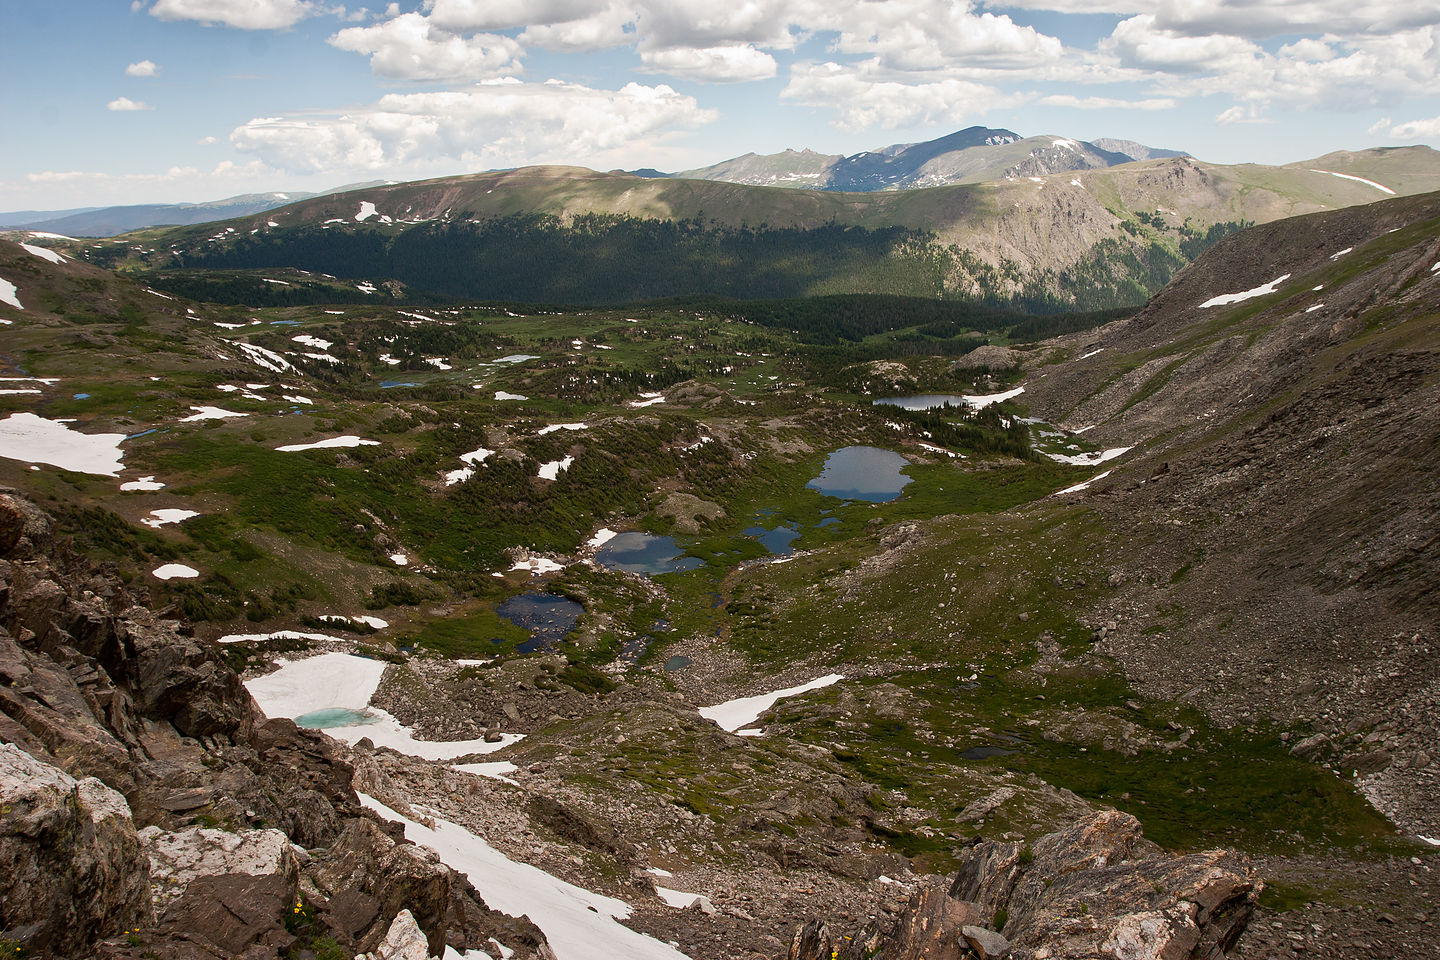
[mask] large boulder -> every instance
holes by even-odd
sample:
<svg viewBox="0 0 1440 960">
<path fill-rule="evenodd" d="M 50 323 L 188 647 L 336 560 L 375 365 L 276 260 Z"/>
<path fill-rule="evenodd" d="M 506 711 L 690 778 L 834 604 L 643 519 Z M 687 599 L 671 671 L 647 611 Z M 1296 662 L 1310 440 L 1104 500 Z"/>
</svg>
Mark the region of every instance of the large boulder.
<svg viewBox="0 0 1440 960">
<path fill-rule="evenodd" d="M 274 876 L 282 878 L 287 902 L 296 890 L 299 872 L 298 861 L 288 836 L 275 829 L 231 831 L 198 827 L 169 832 L 151 825 L 140 831 L 139 837 L 149 862 L 153 898 L 157 913 L 163 913 L 167 903 L 183 897 L 190 884 L 201 877 L 225 875 Z"/>
<path fill-rule="evenodd" d="M 90 956 L 90 947 L 97 939 L 150 921 L 149 867 L 123 796 L 92 777 L 79 780 L 7 743 L 0 746 L 0 845 L 0 923 L 12 939 L 21 939 L 34 951 L 62 957 Z"/>
</svg>

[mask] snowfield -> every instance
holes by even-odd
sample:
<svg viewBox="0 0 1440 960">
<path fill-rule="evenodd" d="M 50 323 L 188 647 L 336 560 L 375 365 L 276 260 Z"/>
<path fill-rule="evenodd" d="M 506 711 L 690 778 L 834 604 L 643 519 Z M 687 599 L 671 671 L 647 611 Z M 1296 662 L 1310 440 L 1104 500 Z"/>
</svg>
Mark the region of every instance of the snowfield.
<svg viewBox="0 0 1440 960">
<path fill-rule="evenodd" d="M 152 517 L 141 520 L 141 523 L 156 528 L 169 524 L 177 524 L 187 519 L 200 515 L 197 511 L 175 508 L 165 508 L 150 511 Z"/>
<path fill-rule="evenodd" d="M 29 412 L 12 414 L 0 423 L 0 457 L 30 463 L 43 463 L 67 470 L 101 476 L 117 477 L 123 467 L 123 454 L 118 445 L 127 438 L 124 434 L 84 434 L 70 428 L 68 424 L 45 419 Z"/>
<path fill-rule="evenodd" d="M 1313 169 L 1312 167 L 1312 172 L 1325 173 L 1340 178 L 1361 183 L 1372 187 L 1388 195 L 1395 195 L 1395 191 L 1377 182 L 1357 176 L 1325 170 Z"/>
<path fill-rule="evenodd" d="M 1046 456 L 1055 461 L 1078 466 L 1094 466 L 1108 461 L 1118 457 L 1129 451 L 1133 447 L 1123 447 L 1099 451 L 1070 455 L 1063 454 L 1045 453 Z"/>
<path fill-rule="evenodd" d="M 567 456 L 561 460 L 548 462 L 544 464 L 540 467 L 537 475 L 539 478 L 553 481 L 558 479 L 558 476 L 561 471 L 567 471 L 574 461 L 574 456 Z"/>
<path fill-rule="evenodd" d="M 228 411 L 222 408 L 210 406 L 190 406 L 191 411 L 197 411 L 194 415 L 183 418 L 178 422 L 185 423 L 203 421 L 207 420 L 246 417 L 248 413 Z"/>
</svg>

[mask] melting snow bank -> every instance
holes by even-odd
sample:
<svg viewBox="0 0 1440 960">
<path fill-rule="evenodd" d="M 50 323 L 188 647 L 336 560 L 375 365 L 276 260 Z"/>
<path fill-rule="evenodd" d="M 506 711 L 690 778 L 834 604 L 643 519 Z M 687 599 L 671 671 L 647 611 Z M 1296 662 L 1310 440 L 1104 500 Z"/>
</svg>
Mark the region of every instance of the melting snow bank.
<svg viewBox="0 0 1440 960">
<path fill-rule="evenodd" d="M 1092 484 L 1110 475 L 1112 471 L 1107 470 L 1088 480 L 1064 489 L 1058 491 L 1053 495 L 1058 496 L 1082 491 L 1088 488 Z"/>
<path fill-rule="evenodd" d="M 67 260 L 56 251 L 44 247 L 23 243 L 18 244 L 25 250 L 35 256 L 55 264 L 64 264 Z"/>
<path fill-rule="evenodd" d="M 780 700 L 834 684 L 844 677 L 840 674 L 830 674 L 801 685 L 751 697 L 740 698 L 700 709 L 701 716 L 716 723 L 724 730 L 733 733 L 753 723 L 767 710 Z"/>
<path fill-rule="evenodd" d="M 564 565 L 546 557 L 535 557 L 530 559 L 516 562 L 510 569 L 516 571 L 527 570 L 535 575 L 552 572 L 557 572 L 564 569 Z"/>
<path fill-rule="evenodd" d="M 361 439 L 359 436 L 345 435 L 311 443 L 287 445 L 276 448 L 280 452 L 296 452 L 317 449 L 342 448 L 352 448 L 364 445 L 379 445 L 378 441 Z"/>
<path fill-rule="evenodd" d="M 1357 176 L 1325 170 L 1321 170 L 1312 168 L 1312 172 L 1325 173 L 1336 177 L 1361 183 L 1375 188 L 1388 195 L 1396 195 L 1395 191 L 1377 182 Z"/>
<path fill-rule="evenodd" d="M 368 626 L 377 630 L 387 628 L 390 624 L 381 618 L 365 615 L 320 615 L 318 619 L 329 622 L 349 622 Z"/>
<path fill-rule="evenodd" d="M 327 653 L 301 660 L 280 662 L 279 670 L 246 682 L 246 686 L 268 718 L 302 719 L 322 711 L 351 712 L 364 718 L 359 722 L 323 727 L 329 735 L 351 744 L 368 737 L 377 747 L 389 747 L 406 754 L 437 762 L 452 760 L 465 755 L 491 753 L 523 739 L 520 735 L 506 735 L 491 744 L 482 739 L 447 741 L 416 740 L 410 728 L 385 711 L 368 705 L 386 668 L 385 662 L 343 653 Z"/>
<path fill-rule="evenodd" d="M 73 471 L 102 476 L 116 477 L 123 468 L 123 453 L 118 446 L 127 437 L 123 434 L 83 434 L 70 428 L 67 424 L 54 421 L 27 412 L 13 414 L 0 423 L 0 457 L 30 463 L 43 463 Z"/>
<path fill-rule="evenodd" d="M 217 639 L 218 643 L 256 642 L 274 639 L 294 640 L 339 641 L 343 638 L 323 634 L 311 633 L 284 630 L 265 634 L 240 634 L 226 635 Z"/>
<path fill-rule="evenodd" d="M 165 488 L 165 483 L 156 481 L 154 475 L 143 477 L 137 480 L 124 482 L 120 486 L 121 492 L 144 492 L 155 491 Z"/>
<path fill-rule="evenodd" d="M 564 423 L 550 425 L 540 429 L 536 435 L 545 435 L 562 429 L 572 431 L 588 430 L 588 424 L 582 423 Z"/>
<path fill-rule="evenodd" d="M 18 298 L 17 291 L 17 287 L 10 281 L 0 278 L 0 302 L 6 303 L 18 309 L 24 309 Z"/>
<path fill-rule="evenodd" d="M 173 563 L 163 565 L 152 571 L 152 575 L 161 580 L 182 579 L 195 578 L 199 576 L 199 571 L 193 568 L 182 564 Z"/>
<path fill-rule="evenodd" d="M 1210 307 L 1227 305 L 1274 293 L 1280 284 L 1291 277 L 1289 273 L 1258 287 L 1240 293 L 1224 294 L 1210 299 L 1199 305 L 1199 309 L 1205 309 Z"/>
<path fill-rule="evenodd" d="M 508 392 L 500 390 L 495 392 L 494 399 L 497 401 L 520 401 L 529 400 L 528 396 Z"/>
<path fill-rule="evenodd" d="M 1129 451 L 1133 447 L 1123 447 L 1106 450 L 1072 455 L 1045 453 L 1046 456 L 1055 461 L 1078 466 L 1091 466 L 1100 464 L 1118 457 Z"/>
<path fill-rule="evenodd" d="M 516 916 L 527 915 L 545 934 L 558 960 L 687 960 L 685 955 L 657 940 L 634 931 L 615 921 L 630 917 L 632 907 L 619 899 L 597 894 L 561 880 L 527 864 L 512 861 L 465 828 L 436 817 L 432 828 L 408 819 L 373 798 L 360 793 L 361 803 L 386 819 L 404 825 L 406 839 L 435 850 L 442 861 L 466 876 L 489 907 Z"/>
</svg>

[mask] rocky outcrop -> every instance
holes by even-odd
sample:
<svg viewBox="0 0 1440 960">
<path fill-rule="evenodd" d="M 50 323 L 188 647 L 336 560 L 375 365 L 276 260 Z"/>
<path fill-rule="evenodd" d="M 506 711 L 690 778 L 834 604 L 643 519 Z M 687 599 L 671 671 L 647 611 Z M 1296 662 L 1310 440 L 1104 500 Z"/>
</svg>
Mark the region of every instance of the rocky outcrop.
<svg viewBox="0 0 1440 960">
<path fill-rule="evenodd" d="M 359 806 L 344 745 L 286 720 L 266 720 L 218 650 L 144 606 L 149 596 L 99 572 L 56 537 L 51 519 L 21 497 L 0 490 L 0 810 L 0 929 L 24 949 L 54 957 L 214 960 L 313 955 L 321 949 L 409 957 L 417 931 L 427 957 L 486 944 L 492 935 L 515 947 L 517 958 L 543 956 L 545 938 L 532 924 L 489 910 L 467 881 L 422 849 L 390 835 Z"/>
<path fill-rule="evenodd" d="M 11 744 L 0 744 L 0 897 L 0 924 L 9 939 L 25 942 L 30 948 L 64 956 L 83 952 L 95 939 L 149 921 L 148 867 L 124 797 L 92 777 L 78 780 L 49 764 L 40 761 Z"/>
<path fill-rule="evenodd" d="M 1103 811 L 1030 844 L 983 841 L 967 849 L 951 887 L 926 890 L 884 931 L 872 926 L 850 936 L 839 936 L 819 921 L 806 926 L 794 936 L 788 960 L 842 960 L 879 955 L 917 960 L 957 960 L 969 956 L 1039 960 L 1220 960 L 1244 930 L 1263 886 L 1243 859 L 1222 849 L 1174 857 L 1144 839 L 1137 819 L 1116 811 Z"/>
</svg>

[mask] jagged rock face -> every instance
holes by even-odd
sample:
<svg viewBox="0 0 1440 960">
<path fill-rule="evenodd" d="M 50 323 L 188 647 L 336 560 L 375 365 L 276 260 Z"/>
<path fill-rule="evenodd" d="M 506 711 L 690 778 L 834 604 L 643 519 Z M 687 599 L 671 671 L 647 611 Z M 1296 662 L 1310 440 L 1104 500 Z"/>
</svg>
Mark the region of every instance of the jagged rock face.
<svg viewBox="0 0 1440 960">
<path fill-rule="evenodd" d="M 51 519 L 21 497 L 0 490 L 0 806 L 10 814 L 0 818 L 0 929 L 30 950 L 47 956 L 143 960 L 218 960 L 314 955 L 310 944 L 327 937 L 352 954 L 379 946 L 404 910 L 425 957 L 442 955 L 447 945 L 482 948 L 493 935 L 516 947 L 518 958 L 545 957 L 549 949 L 535 925 L 489 910 L 466 880 L 426 851 L 388 836 L 360 807 L 342 744 L 283 719 L 267 721 L 214 647 L 195 640 L 179 624 L 162 620 L 55 538 Z M 406 936 L 381 955 L 410 956 L 414 937 Z"/>
<path fill-rule="evenodd" d="M 11 938 L 23 938 L 33 948 L 61 955 L 81 954 L 95 939 L 149 920 L 149 870 L 124 798 L 92 777 L 78 781 L 61 770 L 35 759 L 12 744 L 0 744 L 0 877 L 5 879 L 0 897 L 0 923 Z"/>
<path fill-rule="evenodd" d="M 920 895 L 883 935 L 871 927 L 851 937 L 838 936 L 822 923 L 814 922 L 795 934 L 788 960 L 846 960 L 877 955 L 912 960 L 957 960 L 974 954 L 1032 960 L 1221 960 L 1243 931 L 1263 887 L 1240 856 L 1219 850 L 1173 857 L 1144 839 L 1137 819 L 1116 811 L 1101 811 L 1067 829 L 1044 836 L 1028 848 L 1019 843 L 981 842 L 968 849 L 948 892 L 936 887 Z"/>
</svg>

